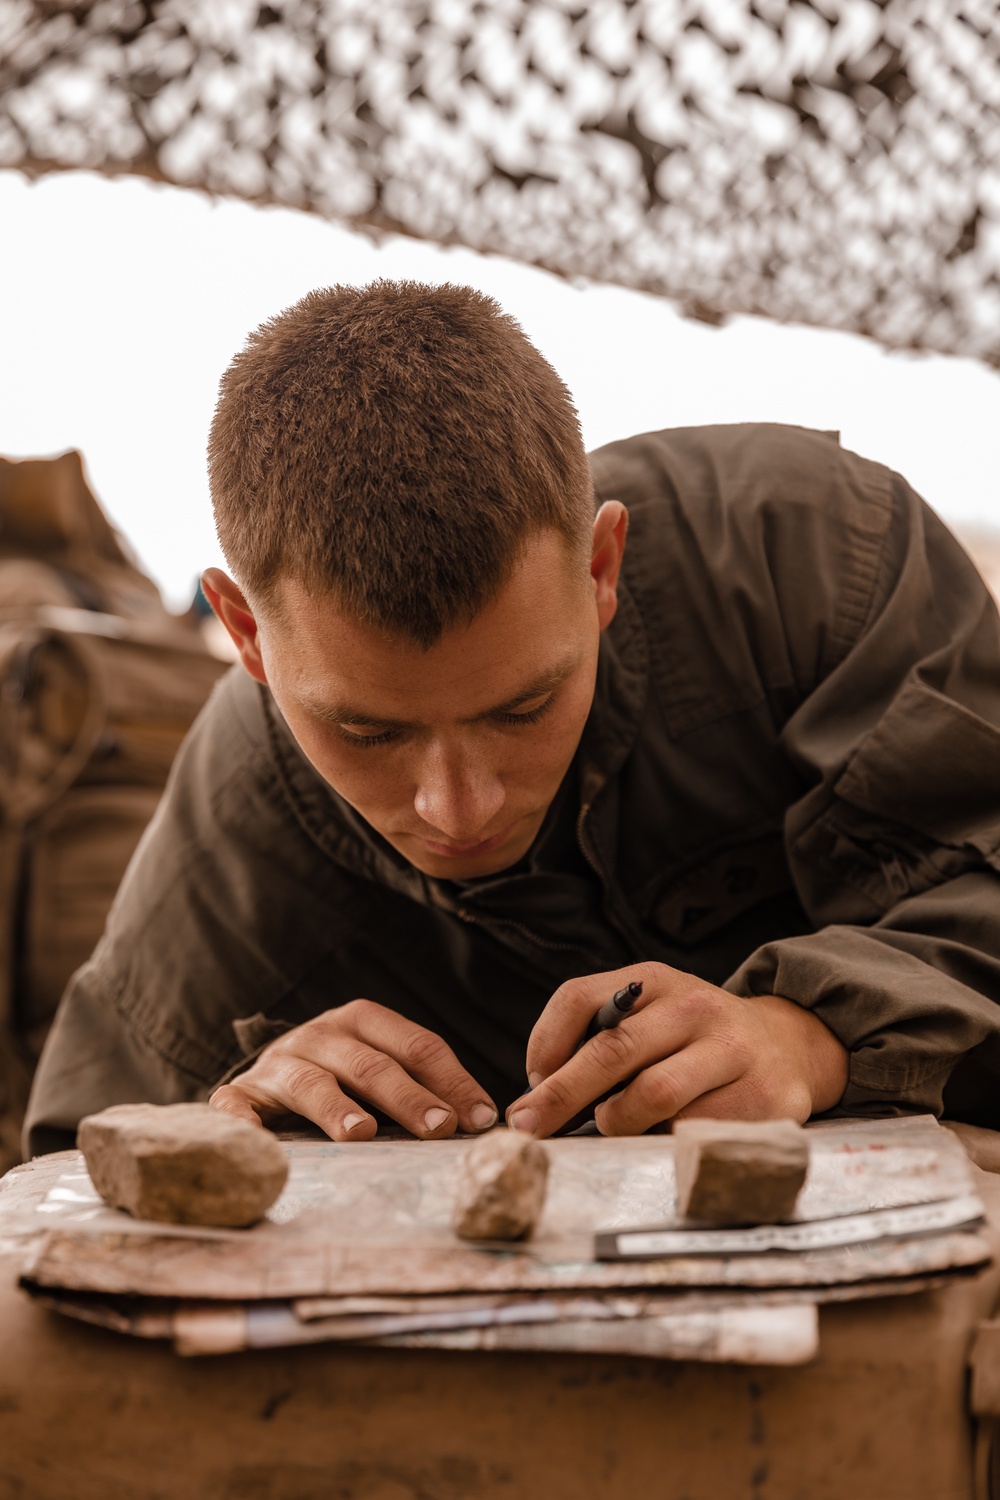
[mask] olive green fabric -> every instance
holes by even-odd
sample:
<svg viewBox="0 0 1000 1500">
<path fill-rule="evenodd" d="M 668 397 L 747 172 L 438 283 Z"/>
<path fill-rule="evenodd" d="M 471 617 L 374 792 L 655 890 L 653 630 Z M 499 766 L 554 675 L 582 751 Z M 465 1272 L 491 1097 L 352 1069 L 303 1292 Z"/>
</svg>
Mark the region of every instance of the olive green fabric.
<svg viewBox="0 0 1000 1500">
<path fill-rule="evenodd" d="M 841 1107 L 855 1114 L 927 1109 L 994 1126 L 1000 1124 L 1000 622 L 988 592 L 956 540 L 897 474 L 842 450 L 833 436 L 784 426 L 742 425 L 670 430 L 613 443 L 592 456 L 598 498 L 621 498 L 632 517 L 618 616 L 603 638 L 596 698 L 575 763 L 529 858 L 512 871 L 461 886 L 427 879 L 401 859 L 318 777 L 298 750 L 268 694 L 236 669 L 215 694 L 183 747 L 152 826 L 129 871 L 96 954 L 73 978 L 44 1054 L 29 1108 L 29 1146 L 36 1153 L 66 1144 L 81 1114 L 119 1101 L 198 1099 L 278 1031 L 362 994 L 439 1031 L 502 1106 L 523 1090 L 526 1036 L 552 990 L 566 977 L 650 957 L 689 970 L 748 998 L 772 991 L 813 1009 L 851 1051 L 850 1081 Z"/>
</svg>

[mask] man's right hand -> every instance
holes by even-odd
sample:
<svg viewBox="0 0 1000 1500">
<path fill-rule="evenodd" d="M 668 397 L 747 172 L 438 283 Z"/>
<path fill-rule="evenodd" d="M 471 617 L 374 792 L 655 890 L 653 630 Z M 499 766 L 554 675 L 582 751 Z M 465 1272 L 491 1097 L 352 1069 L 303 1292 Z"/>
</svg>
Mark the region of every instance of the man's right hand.
<svg viewBox="0 0 1000 1500">
<path fill-rule="evenodd" d="M 336 1141 L 368 1140 L 376 1135 L 377 1121 L 357 1101 L 362 1098 L 421 1139 L 439 1139 L 452 1135 L 457 1128 L 478 1133 L 497 1123 L 498 1112 L 493 1103 L 440 1037 L 376 1003 L 359 999 L 315 1017 L 272 1042 L 246 1071 L 215 1091 L 208 1102 L 217 1109 L 257 1124 L 290 1112 L 313 1121 Z"/>
</svg>

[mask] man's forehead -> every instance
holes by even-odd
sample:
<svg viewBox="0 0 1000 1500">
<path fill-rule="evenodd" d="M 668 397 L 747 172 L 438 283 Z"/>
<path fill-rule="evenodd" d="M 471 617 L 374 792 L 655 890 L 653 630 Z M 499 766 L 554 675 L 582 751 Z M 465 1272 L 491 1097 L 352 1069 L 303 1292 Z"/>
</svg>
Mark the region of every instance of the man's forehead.
<svg viewBox="0 0 1000 1500">
<path fill-rule="evenodd" d="M 562 569 L 541 573 L 528 565 L 477 616 L 447 631 L 431 647 L 360 620 L 333 594 L 318 597 L 287 579 L 280 616 L 268 632 L 271 660 L 280 670 L 283 686 L 308 711 L 326 719 L 343 710 L 337 721 L 391 719 L 419 722 L 432 717 L 475 717 L 527 695 L 549 690 L 570 675 L 581 658 L 592 628 L 592 595 L 580 578 Z"/>
</svg>

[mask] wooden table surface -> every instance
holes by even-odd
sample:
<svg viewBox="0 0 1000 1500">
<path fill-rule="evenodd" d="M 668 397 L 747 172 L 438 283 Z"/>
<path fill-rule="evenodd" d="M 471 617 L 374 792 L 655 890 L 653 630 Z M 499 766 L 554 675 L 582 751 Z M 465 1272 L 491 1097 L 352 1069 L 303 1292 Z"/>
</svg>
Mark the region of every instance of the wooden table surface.
<svg viewBox="0 0 1000 1500">
<path fill-rule="evenodd" d="M 183 1360 L 168 1346 L 134 1340 L 58 1317 L 33 1304 L 15 1287 L 24 1247 L 0 1241 L 0 1500 L 410 1500 L 736 1500 L 973 1500 L 973 1429 L 967 1406 L 967 1356 L 975 1327 L 996 1305 L 1000 1267 L 954 1281 L 938 1291 L 822 1307 L 819 1358 L 806 1366 L 785 1369 L 695 1364 L 620 1357 L 312 1347 Z M 1000 1179 L 977 1171 L 976 1180 L 1000 1251 Z"/>
</svg>

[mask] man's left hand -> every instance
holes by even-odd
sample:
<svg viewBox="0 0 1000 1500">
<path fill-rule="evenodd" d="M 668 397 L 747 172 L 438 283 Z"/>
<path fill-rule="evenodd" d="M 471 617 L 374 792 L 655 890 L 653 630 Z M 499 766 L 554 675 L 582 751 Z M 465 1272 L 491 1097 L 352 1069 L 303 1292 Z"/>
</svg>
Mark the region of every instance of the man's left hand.
<svg viewBox="0 0 1000 1500">
<path fill-rule="evenodd" d="M 790 1118 L 800 1122 L 839 1103 L 848 1081 L 848 1051 L 817 1016 L 792 1001 L 773 995 L 741 998 L 666 964 L 644 963 L 620 971 L 570 980 L 555 992 L 532 1031 L 527 1050 L 527 1072 L 533 1090 L 509 1106 L 507 1124 L 541 1137 L 550 1136 L 596 1101 L 595 1120 L 603 1135 L 635 1135 L 677 1118 L 706 1117 L 749 1120 Z M 617 1027 L 600 1032 L 580 1046 L 592 1017 L 613 994 L 633 980 L 643 982 L 642 998 Z"/>
</svg>

